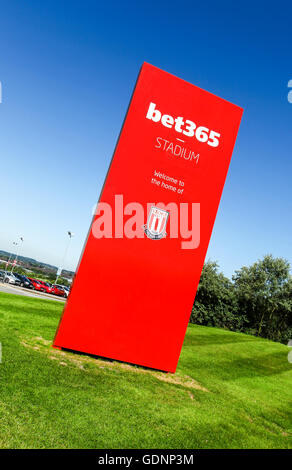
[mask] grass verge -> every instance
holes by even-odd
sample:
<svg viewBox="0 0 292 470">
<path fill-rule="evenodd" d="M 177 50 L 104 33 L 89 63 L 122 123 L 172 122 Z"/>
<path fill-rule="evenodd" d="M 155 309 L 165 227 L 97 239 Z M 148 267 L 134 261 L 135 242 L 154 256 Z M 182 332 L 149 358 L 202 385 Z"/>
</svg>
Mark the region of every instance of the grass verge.
<svg viewBox="0 0 292 470">
<path fill-rule="evenodd" d="M 129 365 L 53 349 L 51 345 L 63 306 L 57 302 L 36 299 L 0 293 L 0 340 L 2 344 L 2 362 L 0 366 L 0 448 L 292 448 L 292 365 L 287 361 L 288 348 L 281 344 L 219 329 L 189 325 L 176 375 L 166 374 Z"/>
</svg>

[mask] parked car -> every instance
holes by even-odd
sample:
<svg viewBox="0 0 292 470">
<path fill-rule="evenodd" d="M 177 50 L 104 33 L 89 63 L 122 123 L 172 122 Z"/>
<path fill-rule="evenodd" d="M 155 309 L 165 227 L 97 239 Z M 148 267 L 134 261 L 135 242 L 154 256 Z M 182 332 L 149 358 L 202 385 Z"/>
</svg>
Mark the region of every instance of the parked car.
<svg viewBox="0 0 292 470">
<path fill-rule="evenodd" d="M 50 283 L 44 281 L 38 280 L 36 281 L 38 282 L 42 285 L 42 289 L 40 289 L 44 292 L 48 293 L 52 293 L 52 287 Z"/>
<path fill-rule="evenodd" d="M 32 278 L 27 278 L 32 282 L 33 286 L 33 289 L 39 291 L 43 291 L 44 288 L 41 283 L 37 280 Z"/>
<path fill-rule="evenodd" d="M 23 287 L 31 289 L 33 289 L 33 285 L 31 281 L 25 276 L 17 273 L 14 273 L 14 275 L 20 282 L 20 286 Z"/>
<path fill-rule="evenodd" d="M 66 297 L 68 297 L 70 293 L 70 288 L 66 286 L 63 286 L 64 292 L 65 290 Z"/>
<path fill-rule="evenodd" d="M 0 270 L 0 281 L 4 281 L 5 273 L 5 271 Z"/>
<path fill-rule="evenodd" d="M 63 290 L 66 297 L 68 297 L 69 293 L 70 292 L 68 287 L 63 285 L 55 284 L 58 288 Z"/>
<path fill-rule="evenodd" d="M 52 294 L 64 297 L 66 296 L 64 289 L 62 288 L 58 285 L 52 285 L 52 292 L 51 292 Z"/>
<path fill-rule="evenodd" d="M 19 280 L 13 273 L 7 272 L 6 271 L 4 278 L 4 282 L 7 283 L 20 286 L 20 282 Z"/>
</svg>

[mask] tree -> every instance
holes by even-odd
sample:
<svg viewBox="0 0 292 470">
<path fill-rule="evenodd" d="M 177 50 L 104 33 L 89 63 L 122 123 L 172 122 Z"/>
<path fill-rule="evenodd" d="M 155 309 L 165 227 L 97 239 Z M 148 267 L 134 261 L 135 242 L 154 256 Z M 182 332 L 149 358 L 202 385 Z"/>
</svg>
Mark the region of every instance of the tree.
<svg viewBox="0 0 292 470">
<path fill-rule="evenodd" d="M 289 272 L 290 268 L 288 261 L 282 258 L 275 258 L 271 255 L 266 255 L 263 259 L 258 261 L 249 267 L 243 267 L 235 273 L 233 277 L 235 292 L 238 303 L 239 312 L 247 318 L 249 323 L 250 333 L 265 337 L 279 341 L 285 341 L 286 336 L 290 335 L 292 307 L 292 279 Z"/>
<path fill-rule="evenodd" d="M 226 277 L 222 273 L 218 272 L 218 266 L 216 262 L 208 261 L 203 268 L 190 320 L 191 322 L 208 326 L 214 326 L 227 328 L 231 330 L 242 330 L 245 323 L 245 318 L 241 316 L 237 315 L 237 305 L 233 283 Z"/>
</svg>

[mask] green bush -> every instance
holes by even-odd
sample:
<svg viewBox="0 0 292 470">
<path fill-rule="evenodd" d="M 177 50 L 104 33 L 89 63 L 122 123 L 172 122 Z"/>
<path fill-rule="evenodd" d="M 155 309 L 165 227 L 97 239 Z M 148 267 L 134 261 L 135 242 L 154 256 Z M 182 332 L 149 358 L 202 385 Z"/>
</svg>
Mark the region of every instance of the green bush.
<svg viewBox="0 0 292 470">
<path fill-rule="evenodd" d="M 240 331 L 285 343 L 292 338 L 292 279 L 290 273 L 290 264 L 284 259 L 267 256 L 248 267 L 243 267 L 235 273 L 231 281 L 218 271 L 217 263 L 209 261 L 204 265 L 195 301 L 191 315 L 190 322 L 207 326 L 212 326 L 224 328 L 234 331 Z"/>
<path fill-rule="evenodd" d="M 234 331 L 243 331 L 246 320 L 245 316 L 237 313 L 237 301 L 233 283 L 221 273 L 218 272 L 218 266 L 216 262 L 209 261 L 204 265 L 195 301 L 190 320 L 190 322 L 207 326 L 211 326 L 225 328 Z"/>
</svg>

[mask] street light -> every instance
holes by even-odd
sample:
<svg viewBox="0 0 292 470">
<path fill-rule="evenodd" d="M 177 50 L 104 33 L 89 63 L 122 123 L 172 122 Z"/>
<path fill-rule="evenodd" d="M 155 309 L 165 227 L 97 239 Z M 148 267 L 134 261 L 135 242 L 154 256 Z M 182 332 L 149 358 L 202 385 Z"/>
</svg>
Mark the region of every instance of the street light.
<svg viewBox="0 0 292 470">
<path fill-rule="evenodd" d="M 24 240 L 23 241 L 23 237 L 20 237 L 20 242 L 22 243 L 17 243 L 15 244 L 19 246 L 18 247 L 16 255 L 11 271 L 12 274 L 17 261 L 20 251 L 21 247 Z"/>
<path fill-rule="evenodd" d="M 70 231 L 67 231 L 67 233 L 69 237 L 68 243 L 67 243 L 64 254 L 61 266 L 58 268 L 57 273 L 55 284 L 57 284 L 58 279 L 62 272 L 63 267 L 68 250 L 71 240 L 74 235 L 74 233 Z"/>
<path fill-rule="evenodd" d="M 5 269 L 5 273 L 7 273 L 7 270 L 11 259 L 13 255 L 13 251 L 12 253 L 11 251 L 8 259 L 6 262 Z M 16 242 L 11 243 L 15 246 L 16 246 L 19 244 Z"/>
</svg>

